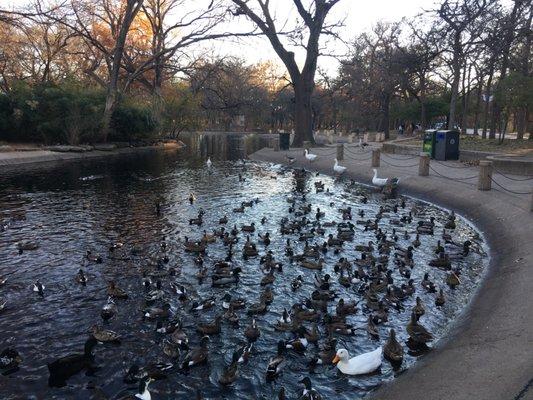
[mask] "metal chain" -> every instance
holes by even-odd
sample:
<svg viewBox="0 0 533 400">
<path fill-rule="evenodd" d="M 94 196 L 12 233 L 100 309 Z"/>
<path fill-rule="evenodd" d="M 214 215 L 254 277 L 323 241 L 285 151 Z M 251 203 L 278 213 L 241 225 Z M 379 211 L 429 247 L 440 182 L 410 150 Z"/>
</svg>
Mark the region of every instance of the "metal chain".
<svg viewBox="0 0 533 400">
<path fill-rule="evenodd" d="M 430 164 L 429 168 L 438 175 L 442 177 L 450 180 L 463 181 L 475 178 L 479 177 L 478 176 L 478 175 L 470 177 L 460 178 L 454 178 L 446 176 L 442 174 L 433 168 L 432 168 Z"/>
<path fill-rule="evenodd" d="M 506 178 L 513 181 L 524 181 L 533 180 L 533 177 L 529 177 L 522 179 L 517 178 L 513 178 L 501 172 L 495 168 L 494 167 L 494 171 L 498 174 L 501 175 Z"/>
<path fill-rule="evenodd" d="M 386 164 L 397 168 L 410 168 L 415 167 L 419 165 L 419 163 L 418 163 L 411 165 L 399 165 L 391 163 L 383 159 L 380 161 L 382 161 Z"/>
<path fill-rule="evenodd" d="M 532 193 L 533 192 L 519 192 L 511 190 L 506 188 L 500 184 L 491 176 L 491 181 L 494 183 L 503 190 L 513 194 L 522 195 L 528 195 Z"/>
</svg>

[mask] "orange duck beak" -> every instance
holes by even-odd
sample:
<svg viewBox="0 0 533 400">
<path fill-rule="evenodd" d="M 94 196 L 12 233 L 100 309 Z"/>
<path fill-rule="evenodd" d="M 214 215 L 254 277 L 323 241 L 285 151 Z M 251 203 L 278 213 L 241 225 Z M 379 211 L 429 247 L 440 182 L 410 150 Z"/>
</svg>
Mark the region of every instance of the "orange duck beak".
<svg viewBox="0 0 533 400">
<path fill-rule="evenodd" d="M 338 355 L 335 355 L 334 359 L 332 361 L 333 364 L 335 364 L 339 362 L 340 360 L 340 359 Z"/>
</svg>

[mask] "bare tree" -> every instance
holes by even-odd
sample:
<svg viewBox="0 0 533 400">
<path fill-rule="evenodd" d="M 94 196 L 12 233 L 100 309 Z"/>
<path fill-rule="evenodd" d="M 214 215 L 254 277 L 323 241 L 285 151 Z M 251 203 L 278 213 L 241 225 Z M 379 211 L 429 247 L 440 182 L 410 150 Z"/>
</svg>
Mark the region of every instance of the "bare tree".
<svg viewBox="0 0 533 400">
<path fill-rule="evenodd" d="M 307 39 L 303 46 L 306 52 L 305 62 L 302 68 L 297 65 L 294 52 L 287 49 L 286 45 L 281 40 L 282 35 L 271 12 L 269 0 L 258 0 L 254 2 L 258 7 L 251 6 L 252 1 L 244 0 L 231 0 L 237 7 L 233 12 L 235 16 L 243 15 L 251 20 L 269 40 L 274 50 L 286 67 L 291 79 L 295 95 L 295 134 L 294 145 L 299 146 L 305 141 L 314 143 L 312 122 L 313 120 L 311 100 L 315 85 L 315 76 L 320 49 L 319 42 L 321 34 L 331 34 L 334 25 L 326 25 L 326 18 L 331 10 L 340 0 L 312 0 L 307 8 L 301 0 L 292 0 L 304 24 L 296 27 L 292 32 L 292 38 L 304 39 L 304 31 L 307 35 Z"/>
</svg>

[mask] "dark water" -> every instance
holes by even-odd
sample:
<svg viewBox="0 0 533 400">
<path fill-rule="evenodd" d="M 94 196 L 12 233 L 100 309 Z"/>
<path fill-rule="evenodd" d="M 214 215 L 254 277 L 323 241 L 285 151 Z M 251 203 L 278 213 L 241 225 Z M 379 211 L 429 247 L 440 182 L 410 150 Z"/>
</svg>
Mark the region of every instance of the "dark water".
<svg viewBox="0 0 533 400">
<path fill-rule="evenodd" d="M 259 227 L 252 239 L 257 241 L 257 233 L 269 231 L 273 236 L 270 248 L 285 267 L 273 285 L 274 299 L 267 314 L 256 317 L 262 333 L 247 364 L 240 367 L 238 380 L 230 388 L 220 388 L 217 380 L 235 348 L 245 342 L 243 332 L 250 320 L 245 311 L 238 311 L 241 321 L 237 329 L 223 322 L 222 333 L 211 338 L 209 364 L 192 369 L 188 375 L 172 371 L 168 379 L 155 382 L 150 386 L 153 399 L 192 399 L 197 388 L 209 399 L 236 399 L 275 398 L 280 387 L 285 386 L 292 399 L 301 388 L 296 382 L 308 374 L 307 361 L 317 351 L 312 345 L 305 356 L 288 353 L 288 365 L 279 379 L 273 383 L 264 382 L 267 360 L 275 354 L 277 340 L 291 338 L 292 334 L 276 332 L 273 327 L 282 310 L 303 299 L 314 290 L 312 278 L 314 272 L 289 263 L 283 251 L 287 237 L 295 240 L 296 254 L 304 247 L 296 235 L 282 236 L 279 232 L 279 219 L 288 215 L 286 198 L 293 192 L 296 183 L 292 173 L 279 166 L 237 161 L 216 161 L 212 173 L 207 173 L 202 159 L 189 156 L 205 153 L 205 138 L 187 150 L 154 153 L 117 160 L 70 164 L 57 168 L 18 174 L 11 173 L 0 176 L 0 217 L 5 229 L 0 235 L 0 275 L 9 279 L 0 289 L 0 297 L 7 301 L 6 309 L 0 313 L 0 351 L 8 346 L 18 349 L 23 359 L 19 372 L 0 377 L 0 399 L 86 399 L 94 394 L 87 384 L 98 387 L 111 398 L 129 387 L 121 381 L 129 365 L 169 360 L 161 350 L 162 337 L 154 332 L 155 323 L 141 320 L 145 294 L 141 285 L 141 272 L 165 254 L 171 259 L 165 268 L 175 267 L 178 276 L 163 278 L 163 289 L 168 292 L 173 313 L 182 319 L 194 347 L 200 342 L 194 326 L 197 321 L 210 321 L 221 312 L 221 302 L 212 310 L 193 314 L 168 289 L 171 280 L 184 284 L 194 298 L 221 297 L 227 292 L 246 299 L 249 305 L 257 301 L 262 274 L 258 259 L 243 260 L 239 252 L 245 239 L 242 233 L 236 248 L 235 264 L 243 269 L 239 284 L 226 289 L 212 288 L 208 279 L 200 286 L 195 277 L 194 256 L 184 252 L 182 237 L 200 238 L 202 231 L 218 228 L 218 219 L 227 213 L 230 226 L 254 223 Z M 443 309 L 434 308 L 434 294 L 426 294 L 419 284 L 427 270 L 436 284 L 444 287 L 445 272 L 427 265 L 439 234 L 434 237 L 421 236 L 422 244 L 414 253 L 416 264 L 412 274 L 418 293 L 426 305 L 426 314 L 420 321 L 439 338 L 445 335 L 450 321 L 467 302 L 481 276 L 485 260 L 481 255 L 473 253 L 459 263 L 462 267 L 461 284 L 456 290 L 444 289 L 447 301 Z M 89 326 L 101 322 L 100 311 L 107 298 L 106 282 L 113 279 L 130 294 L 128 300 L 117 300 L 118 315 L 105 326 L 123 335 L 121 345 L 101 344 L 94 349 L 99 369 L 93 377 L 81 373 L 71 378 L 64 388 L 49 388 L 47 363 L 61 356 L 82 351 Z M 307 202 L 326 211 L 325 221 L 340 220 L 337 209 L 351 205 L 355 214 L 361 207 L 370 219 L 384 202 L 364 188 L 309 174 L 305 184 L 310 191 Z M 332 368 L 318 367 L 310 377 L 325 399 L 352 399 L 361 397 L 396 373 L 385 360 L 380 371 L 370 376 L 345 377 Z M 379 326 L 381 340 L 371 340 L 364 329 L 368 315 L 361 311 L 347 320 L 361 329 L 354 337 L 339 336 L 339 347 L 346 347 L 353 356 L 373 349 L 385 341 L 388 329 L 395 326 L 402 344 L 407 338 L 405 330 L 415 295 L 404 302 L 405 312 L 390 311 L 389 321 Z M 436 216 L 436 232 L 440 232 L 447 215 L 443 210 L 407 198 L 406 210 L 417 210 L 413 223 L 406 227 L 411 237 L 408 242 L 400 236 L 399 245 L 407 247 L 418 220 Z M 342 256 L 352 259 L 360 257 L 353 247 L 375 239 L 374 232 L 363 232 L 359 225 L 355 240 L 345 244 Z M 205 264 L 210 270 L 214 260 L 224 258 L 227 248 L 219 241 L 208 247 Z M 459 241 L 479 235 L 470 225 L 460 219 L 453 238 Z M 124 242 L 128 261 L 113 259 L 107 249 L 114 242 Z M 29 239 L 38 241 L 39 249 L 18 255 L 16 242 Z M 361 300 L 354 289 L 341 287 L 333 276 L 334 288 L 343 298 Z M 242 201 L 256 198 L 261 201 L 241 215 L 230 212 Z M 330 251 L 325 256 L 326 266 L 322 273 L 333 273 L 333 266 L 340 256 Z M 86 288 L 77 284 L 73 278 L 80 267 L 88 273 L 89 281 Z M 201 207 L 205 210 L 204 225 L 200 228 L 188 224 Z M 303 274 L 305 283 L 297 293 L 291 292 L 290 283 L 297 274 Z M 38 279 L 47 287 L 44 299 L 32 292 L 31 285 Z M 83 256 L 87 249 L 103 256 L 103 264 L 91 263 Z M 314 193 L 315 180 L 322 180 L 334 195 Z M 243 154 L 230 152 L 213 157 L 218 160 L 239 157 Z M 408 367 L 417 359 L 406 354 L 401 370 Z M 390 261 L 396 285 L 404 282 Z M 162 215 L 156 215 L 154 205 L 158 201 L 164 205 Z M 186 199 L 192 191 L 198 201 L 192 207 Z M 381 225 L 391 233 L 386 219 L 398 216 L 384 215 Z M 360 204 L 361 194 L 369 195 L 368 204 Z M 160 244 L 165 239 L 169 249 L 163 254 Z M 310 242 L 322 243 L 325 238 L 318 237 Z M 141 254 L 129 254 L 134 246 Z M 262 217 L 268 218 L 264 226 L 259 223 Z M 336 233 L 336 228 L 326 228 L 328 233 Z M 246 179 L 239 183 L 238 172 Z M 257 244 L 262 255 L 265 246 Z M 330 302 L 332 314 L 336 302 Z"/>
</svg>

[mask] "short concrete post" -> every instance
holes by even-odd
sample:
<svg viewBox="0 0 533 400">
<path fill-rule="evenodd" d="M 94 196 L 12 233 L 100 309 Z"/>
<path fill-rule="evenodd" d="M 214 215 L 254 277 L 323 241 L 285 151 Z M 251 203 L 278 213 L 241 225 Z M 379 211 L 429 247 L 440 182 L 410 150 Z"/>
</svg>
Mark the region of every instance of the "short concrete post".
<svg viewBox="0 0 533 400">
<path fill-rule="evenodd" d="M 380 167 L 380 149 L 375 149 L 373 150 L 372 151 L 372 167 Z"/>
<path fill-rule="evenodd" d="M 479 173 L 478 186 L 478 190 L 485 191 L 491 190 L 492 176 L 492 162 L 488 161 L 479 161 Z"/>
<path fill-rule="evenodd" d="M 421 176 L 428 176 L 429 174 L 430 158 L 428 154 L 426 153 L 420 153 L 419 166 L 419 170 L 418 175 Z"/>
<path fill-rule="evenodd" d="M 336 157 L 338 161 L 342 161 L 344 157 L 344 146 L 341 142 L 340 144 L 337 144 L 337 157 Z"/>
</svg>

